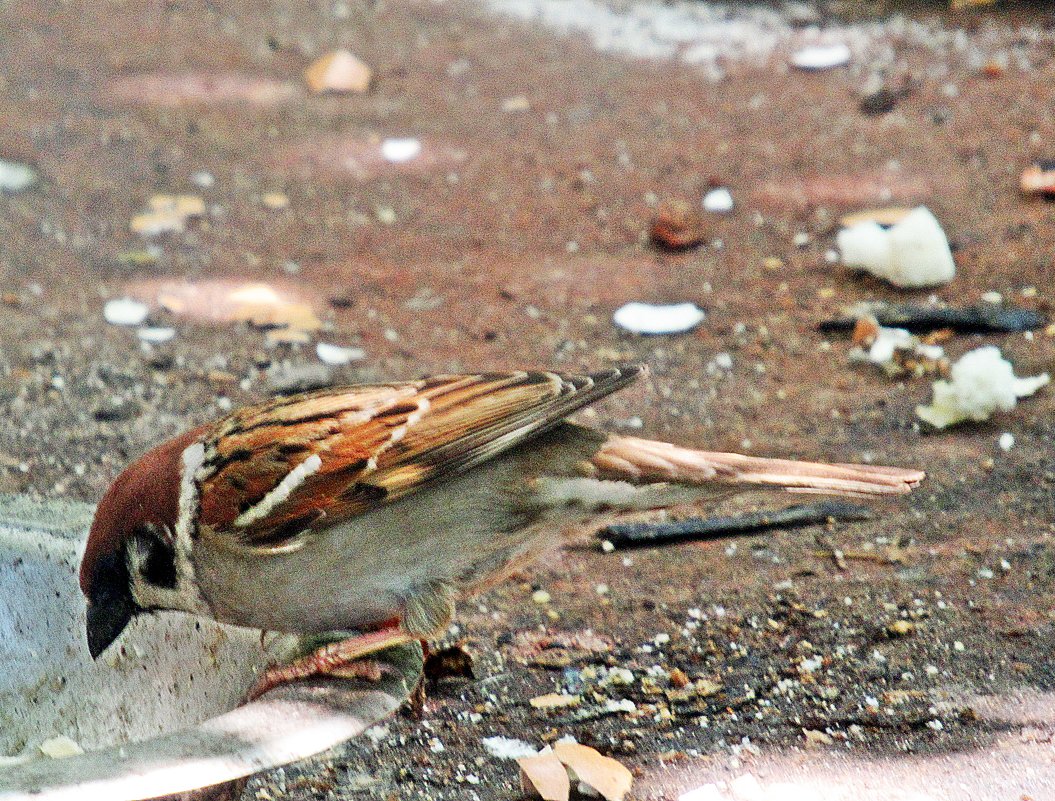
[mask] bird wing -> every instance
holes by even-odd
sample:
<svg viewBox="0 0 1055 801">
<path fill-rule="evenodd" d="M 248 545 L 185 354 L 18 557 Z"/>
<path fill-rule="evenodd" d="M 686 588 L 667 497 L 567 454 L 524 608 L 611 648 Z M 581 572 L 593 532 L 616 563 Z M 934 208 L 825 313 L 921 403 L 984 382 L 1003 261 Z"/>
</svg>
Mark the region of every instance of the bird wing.
<svg viewBox="0 0 1055 801">
<path fill-rule="evenodd" d="M 567 375 L 550 372 L 519 372 L 439 376 L 410 382 L 337 388 L 286 398 L 242 409 L 217 423 L 204 440 L 204 460 L 195 473 L 199 506 L 198 527 L 232 547 L 276 552 L 298 547 L 314 526 L 331 524 L 401 498 L 434 482 L 466 470 L 550 428 L 577 409 L 629 384 L 645 371 L 641 366 L 629 366 L 591 375 Z"/>
</svg>

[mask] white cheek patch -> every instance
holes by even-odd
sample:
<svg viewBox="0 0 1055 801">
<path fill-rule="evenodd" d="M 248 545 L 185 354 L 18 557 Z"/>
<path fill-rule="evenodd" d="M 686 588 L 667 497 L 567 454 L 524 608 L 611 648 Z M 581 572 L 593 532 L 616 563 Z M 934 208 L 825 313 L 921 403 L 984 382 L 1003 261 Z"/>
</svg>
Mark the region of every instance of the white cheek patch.
<svg viewBox="0 0 1055 801">
<path fill-rule="evenodd" d="M 147 557 L 147 553 L 137 546 L 129 550 L 128 556 L 134 598 L 144 608 L 182 609 L 190 612 L 207 614 L 208 606 L 197 587 L 191 555 L 192 523 L 197 514 L 198 500 L 198 475 L 205 460 L 205 446 L 197 441 L 188 447 L 181 453 L 178 510 L 174 542 L 174 565 L 176 572 L 176 588 L 157 587 L 142 580 L 141 568 Z"/>
<path fill-rule="evenodd" d="M 176 582 L 174 587 L 159 586 L 151 583 L 145 578 L 145 568 L 150 557 L 149 546 L 134 537 L 130 542 L 126 555 L 131 581 L 131 590 L 134 599 L 139 606 L 145 609 L 170 609 L 187 611 L 194 614 L 209 615 L 209 606 L 202 596 L 195 583 L 193 566 L 188 555 L 177 547 L 173 553 Z"/>
<path fill-rule="evenodd" d="M 322 461 L 318 454 L 313 454 L 288 473 L 283 479 L 256 504 L 238 516 L 233 523 L 238 527 L 245 527 L 265 517 L 276 507 L 287 499 L 291 493 L 309 477 L 318 471 L 322 465 Z"/>
<path fill-rule="evenodd" d="M 203 443 L 197 442 L 187 447 L 183 452 L 181 457 L 182 469 L 180 487 L 177 534 L 189 534 L 189 522 L 196 510 L 197 498 L 196 476 L 204 461 L 205 455 L 205 449 Z"/>
</svg>

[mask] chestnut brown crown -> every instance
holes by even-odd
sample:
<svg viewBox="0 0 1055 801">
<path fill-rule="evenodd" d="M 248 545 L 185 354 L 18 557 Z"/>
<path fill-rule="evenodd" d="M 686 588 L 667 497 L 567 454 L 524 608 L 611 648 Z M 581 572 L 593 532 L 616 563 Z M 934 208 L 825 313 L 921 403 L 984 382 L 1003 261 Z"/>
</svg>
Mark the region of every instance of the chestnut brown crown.
<svg viewBox="0 0 1055 801">
<path fill-rule="evenodd" d="M 80 568 L 80 587 L 87 600 L 87 632 L 89 647 L 93 657 L 98 656 L 120 633 L 134 615 L 141 611 L 132 596 L 126 549 L 133 536 L 145 530 L 174 533 L 177 522 L 183 451 L 201 436 L 203 428 L 189 431 L 154 448 L 123 471 L 107 490 L 97 507 Z"/>
</svg>

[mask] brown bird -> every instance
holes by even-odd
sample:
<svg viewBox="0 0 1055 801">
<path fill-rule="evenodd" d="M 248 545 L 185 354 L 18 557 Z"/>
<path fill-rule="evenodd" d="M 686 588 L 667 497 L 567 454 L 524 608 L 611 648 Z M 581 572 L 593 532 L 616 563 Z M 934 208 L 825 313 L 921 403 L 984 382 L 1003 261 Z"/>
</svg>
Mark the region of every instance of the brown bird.
<svg viewBox="0 0 1055 801">
<path fill-rule="evenodd" d="M 559 543 L 561 526 L 601 512 L 655 508 L 754 486 L 862 496 L 904 494 L 925 478 L 922 471 L 876 466 L 809 463 L 694 450 L 660 442 L 608 434 L 564 421 L 574 411 L 633 382 L 645 369 L 635 365 L 584 376 L 541 371 L 439 376 L 415 381 L 336 388 L 255 404 L 155 447 L 119 475 L 98 505 L 79 575 L 87 603 L 87 641 L 93 658 L 104 651 L 137 613 L 166 609 L 180 610 L 232 624 L 298 634 L 356 630 L 362 633 L 263 675 L 257 694 L 283 681 L 317 674 L 362 675 L 376 672 L 377 664 L 355 660 L 388 646 L 436 636 L 450 624 L 456 600 L 486 588 Z"/>
</svg>

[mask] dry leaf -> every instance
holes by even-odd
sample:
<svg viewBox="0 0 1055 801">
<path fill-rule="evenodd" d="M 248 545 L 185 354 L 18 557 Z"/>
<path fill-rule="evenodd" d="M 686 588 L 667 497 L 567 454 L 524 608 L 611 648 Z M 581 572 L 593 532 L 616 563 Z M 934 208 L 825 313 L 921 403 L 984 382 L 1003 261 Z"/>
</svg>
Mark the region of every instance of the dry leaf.
<svg viewBox="0 0 1055 801">
<path fill-rule="evenodd" d="M 557 743 L 554 747 L 554 754 L 579 780 L 597 791 L 608 801 L 621 801 L 631 788 L 633 778 L 631 772 L 618 761 L 602 755 L 594 749 L 575 743 Z"/>
<path fill-rule="evenodd" d="M 517 762 L 521 769 L 521 781 L 524 792 L 543 799 L 543 801 L 568 801 L 570 794 L 570 779 L 564 765 L 554 752 L 547 752 L 536 756 L 519 758 Z"/>
</svg>

